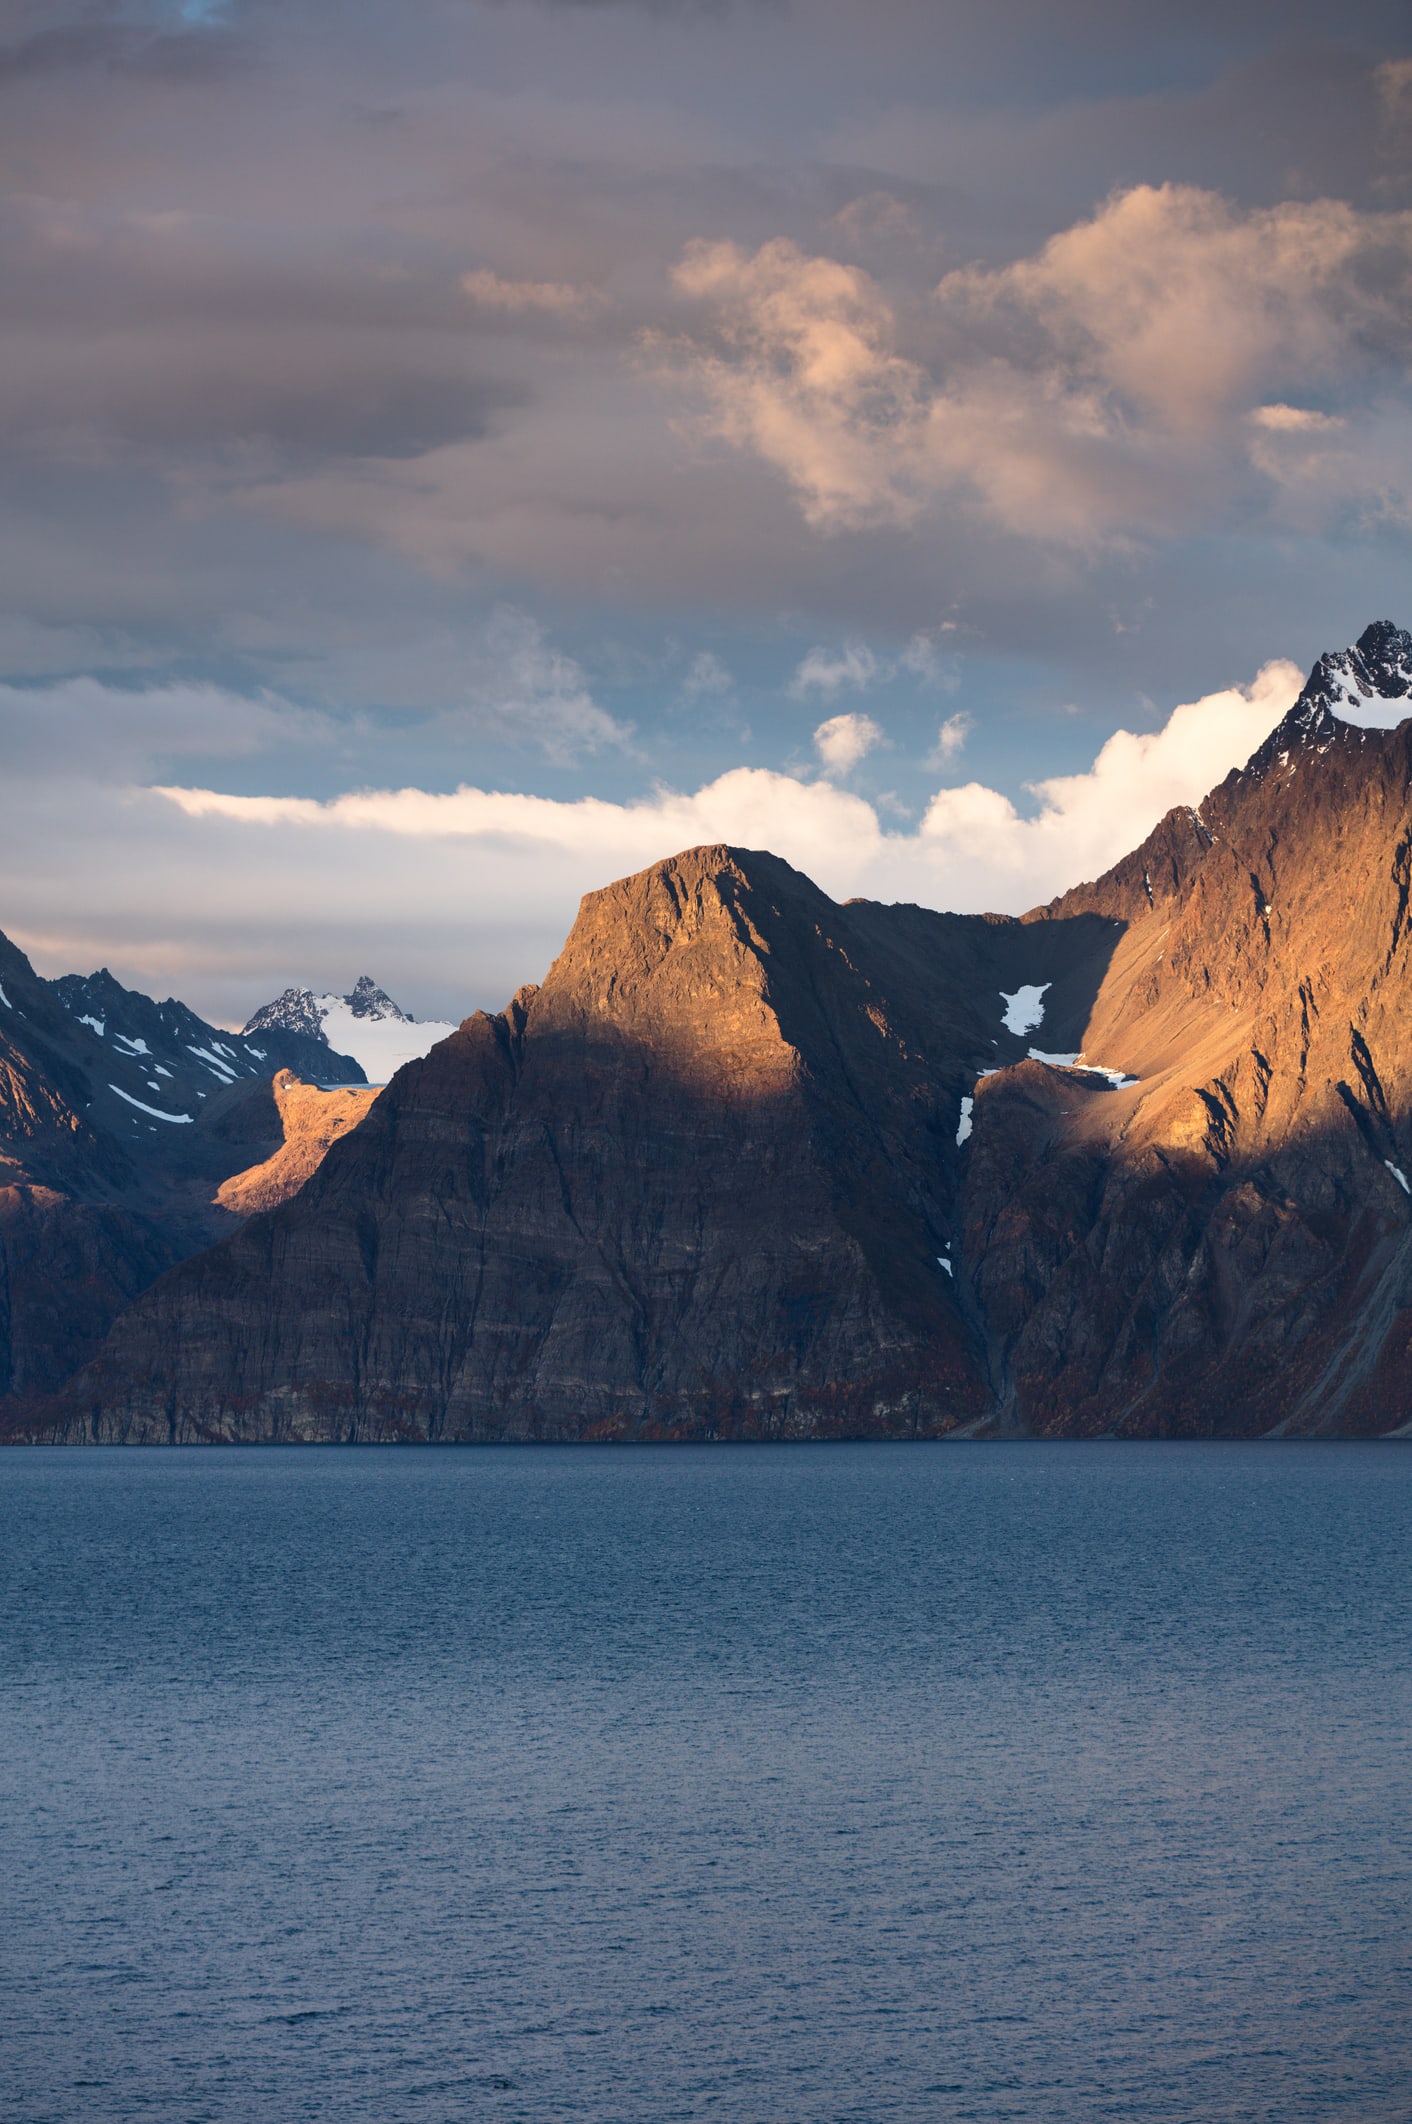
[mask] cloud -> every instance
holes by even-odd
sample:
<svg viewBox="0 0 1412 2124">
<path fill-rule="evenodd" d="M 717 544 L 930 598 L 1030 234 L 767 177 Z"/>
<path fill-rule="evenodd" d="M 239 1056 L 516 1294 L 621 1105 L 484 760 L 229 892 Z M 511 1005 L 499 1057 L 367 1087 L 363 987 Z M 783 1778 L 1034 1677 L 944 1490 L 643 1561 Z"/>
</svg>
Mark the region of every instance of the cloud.
<svg viewBox="0 0 1412 2124">
<path fill-rule="evenodd" d="M 963 711 L 952 714 L 941 723 L 936 745 L 931 756 L 931 764 L 939 766 L 946 765 L 960 755 L 973 724 L 973 719 L 971 715 Z"/>
<path fill-rule="evenodd" d="M 1137 535 L 1175 534 L 1213 522 L 1241 500 L 1243 463 L 1279 482 L 1267 459 L 1242 449 L 1241 422 L 1294 391 L 1352 394 L 1376 384 L 1404 398 L 1412 335 L 1412 212 L 1367 213 L 1339 200 L 1293 201 L 1251 210 L 1195 185 L 1132 186 L 1013 264 L 957 268 L 935 286 L 929 310 L 902 313 L 865 272 L 777 238 L 750 254 L 730 242 L 694 243 L 674 276 L 707 323 L 681 365 L 714 435 L 770 465 L 793 487 L 807 521 L 821 532 L 911 523 L 946 495 L 968 501 L 1009 534 L 1082 546 Z"/>
<path fill-rule="evenodd" d="M 698 241 L 689 246 L 673 277 L 678 291 L 714 313 L 720 350 L 698 350 L 689 357 L 688 370 L 709 404 L 709 422 L 724 440 L 753 451 L 784 474 L 797 491 L 807 520 L 821 529 L 897 520 L 915 512 L 916 503 L 901 480 L 887 437 L 913 432 L 926 413 L 926 381 L 923 371 L 891 349 L 892 315 L 867 273 L 829 258 L 808 256 L 792 241 L 777 238 L 749 256 L 735 243 Z"/>
<path fill-rule="evenodd" d="M 463 290 L 477 305 L 518 315 L 527 312 L 569 317 L 598 307 L 604 298 L 598 291 L 579 288 L 567 283 L 504 278 L 486 268 L 465 273 L 460 280 Z"/>
<path fill-rule="evenodd" d="M 999 907 L 1014 910 L 1018 900 L 1043 900 L 1075 883 L 1096 877 L 1133 847 L 1171 807 L 1196 803 L 1234 767 L 1243 764 L 1297 697 L 1304 677 L 1294 664 L 1281 660 L 1264 665 L 1250 686 L 1228 688 L 1176 708 L 1160 731 L 1143 734 L 1117 730 L 1085 773 L 1047 778 L 1030 785 L 1038 809 L 1024 817 L 1002 793 L 976 783 L 936 793 L 915 838 L 953 876 L 973 865 Z"/>
<path fill-rule="evenodd" d="M 519 608 L 503 604 L 494 611 L 485 630 L 479 667 L 467 670 L 463 705 L 446 709 L 438 719 L 442 727 L 461 722 L 470 728 L 493 728 L 531 738 L 554 763 L 565 764 L 608 747 L 627 748 L 632 734 L 631 726 L 616 719 L 594 700 L 583 670 L 575 660 L 553 647 L 542 624 Z"/>
<path fill-rule="evenodd" d="M 860 639 L 850 637 L 837 653 L 819 644 L 812 647 L 800 662 L 787 689 L 793 699 L 804 699 L 813 691 L 831 699 L 846 687 L 861 692 L 904 676 L 945 691 L 954 691 L 959 681 L 955 659 L 942 656 L 934 633 L 917 631 L 897 656 L 881 656 Z M 954 632 L 953 623 L 944 623 L 937 633 Z"/>
<path fill-rule="evenodd" d="M 883 670 L 880 660 L 866 644 L 857 640 L 846 642 L 841 653 L 833 654 L 821 646 L 812 647 L 799 664 L 790 685 L 790 693 L 795 698 L 803 698 L 812 690 L 832 698 L 846 686 L 858 690 L 865 690 L 879 678 Z"/>
<path fill-rule="evenodd" d="M 1031 784 L 1037 808 L 1026 817 L 1000 791 L 975 783 L 937 792 L 916 830 L 885 833 L 873 805 L 830 784 L 763 769 L 734 768 L 691 794 L 663 789 L 626 805 L 590 797 L 569 801 L 465 787 L 443 794 L 411 788 L 351 793 L 326 802 L 294 797 L 240 795 L 171 785 L 155 792 L 190 819 L 226 819 L 254 829 L 297 829 L 326 840 L 390 837 L 439 844 L 443 853 L 459 844 L 601 859 L 610 866 L 634 867 L 695 843 L 722 840 L 782 853 L 835 893 L 870 891 L 965 910 L 1019 910 L 1098 873 L 1125 853 L 1174 805 L 1199 802 L 1230 769 L 1244 762 L 1296 698 L 1303 676 L 1293 664 L 1278 660 L 1263 667 L 1249 686 L 1228 688 L 1176 708 L 1160 731 L 1113 733 L 1087 771 Z M 839 759 L 851 765 L 883 735 L 866 716 L 841 716 L 820 727 L 821 751 L 836 733 Z"/>
<path fill-rule="evenodd" d="M 682 682 L 681 691 L 688 700 L 695 701 L 705 698 L 718 698 L 730 694 L 734 688 L 734 681 L 731 671 L 713 651 L 703 650 L 696 654 Z"/>
<path fill-rule="evenodd" d="M 818 726 L 814 733 L 814 743 L 827 775 L 845 775 L 885 739 L 882 729 L 871 717 L 857 713 L 845 713 L 829 718 Z"/>
<path fill-rule="evenodd" d="M 1254 426 L 1278 433 L 1327 433 L 1343 428 L 1346 424 L 1341 418 L 1311 409 L 1299 408 L 1282 403 L 1258 406 L 1247 416 Z"/>
<path fill-rule="evenodd" d="M 1115 734 L 1087 772 L 1038 782 L 1028 816 L 998 791 L 978 783 L 937 792 L 918 827 L 890 829 L 875 805 L 825 779 L 736 766 L 689 792 L 658 788 L 633 801 L 567 800 L 468 786 L 443 793 L 414 787 L 354 790 L 325 801 L 202 786 L 174 777 L 157 789 L 74 779 L 49 758 L 12 777 L 10 821 L 0 855 L 0 897 L 7 929 L 53 973 L 104 962 L 140 986 L 175 989 L 224 1022 L 237 1021 L 292 980 L 347 984 L 372 969 L 408 1007 L 428 1015 L 457 1016 L 475 1004 L 497 1007 L 521 980 L 540 977 L 565 934 L 580 895 L 689 845 L 719 841 L 778 851 L 840 898 L 856 894 L 946 908 L 1018 912 L 1103 869 L 1137 843 L 1170 805 L 1197 801 L 1260 742 L 1297 693 L 1299 673 L 1277 662 L 1252 682 L 1176 708 L 1158 732 Z M 231 697 L 224 705 L 233 727 L 250 706 Z M 52 687 L 30 704 L 39 722 Z M 141 711 L 160 724 L 168 709 Z"/>
</svg>

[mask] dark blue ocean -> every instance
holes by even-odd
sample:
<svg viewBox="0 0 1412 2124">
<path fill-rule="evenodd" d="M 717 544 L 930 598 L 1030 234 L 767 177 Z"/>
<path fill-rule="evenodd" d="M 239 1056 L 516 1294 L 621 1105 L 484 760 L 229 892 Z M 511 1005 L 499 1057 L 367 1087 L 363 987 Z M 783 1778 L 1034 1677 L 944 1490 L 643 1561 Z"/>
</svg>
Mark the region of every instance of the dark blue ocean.
<svg viewBox="0 0 1412 2124">
<path fill-rule="evenodd" d="M 0 2116 L 26 2124 L 581 2121 L 585 2124 L 950 2124 L 1166 2124 L 1368 2124 L 1412 2115 L 1412 1446 L 1088 1446 L 17 1452 L 0 1455 L 4 1614 L 0 1685 Z"/>
</svg>

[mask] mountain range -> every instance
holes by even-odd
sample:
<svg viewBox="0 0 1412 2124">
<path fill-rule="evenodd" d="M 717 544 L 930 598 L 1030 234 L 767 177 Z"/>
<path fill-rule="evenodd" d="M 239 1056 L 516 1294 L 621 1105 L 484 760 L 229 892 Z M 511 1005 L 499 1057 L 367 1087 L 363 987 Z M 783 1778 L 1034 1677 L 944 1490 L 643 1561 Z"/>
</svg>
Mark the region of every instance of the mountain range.
<svg viewBox="0 0 1412 2124">
<path fill-rule="evenodd" d="M 1380 622 L 1350 650 L 1320 659 L 1296 705 L 1254 755 L 1197 808 L 1178 808 L 1108 874 L 1016 919 L 833 900 L 775 855 L 726 847 L 695 848 L 588 896 L 550 974 L 496 1014 L 476 1013 L 330 1127 L 315 1088 L 285 1080 L 277 1143 L 219 1184 L 229 1235 L 193 1249 L 194 1187 L 169 1181 L 167 1218 L 133 1194 L 133 1149 L 91 1119 L 93 1069 L 52 1038 L 52 1022 L 79 1023 L 9 946 L 0 975 L 22 1011 L 47 1007 L 0 1092 L 16 1197 L 62 1196 L 50 1252 L 104 1218 L 103 1271 L 65 1331 L 69 1287 L 52 1277 L 45 1361 L 10 1359 L 9 1436 L 116 1441 L 1322 1435 L 1412 1433 L 1412 1040 L 1407 927 L 1412 850 L 1412 637 Z M 296 990 L 234 1041 L 311 1037 Z M 217 1133 L 203 1111 L 192 1144 Z"/>
<path fill-rule="evenodd" d="M 291 1033 L 353 1054 L 370 1082 L 386 1083 L 406 1061 L 420 1058 L 435 1044 L 456 1029 L 450 1022 L 416 1021 L 367 975 L 362 975 L 348 994 L 316 993 L 306 988 L 289 988 L 254 1014 L 244 1027 L 242 1038 L 274 1030 Z"/>
</svg>

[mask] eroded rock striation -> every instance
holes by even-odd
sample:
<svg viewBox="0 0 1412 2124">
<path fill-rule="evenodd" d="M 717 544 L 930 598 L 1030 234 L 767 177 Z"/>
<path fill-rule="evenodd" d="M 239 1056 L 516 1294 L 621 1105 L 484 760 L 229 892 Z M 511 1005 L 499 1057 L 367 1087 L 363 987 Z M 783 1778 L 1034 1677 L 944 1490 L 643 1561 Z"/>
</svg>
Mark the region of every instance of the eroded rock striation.
<svg viewBox="0 0 1412 2124">
<path fill-rule="evenodd" d="M 1019 990 L 1038 966 L 1068 994 L 1071 1026 L 1081 1024 L 1119 929 L 1090 913 L 1054 921 L 1042 938 L 1021 924 L 833 901 L 777 857 L 717 847 L 694 850 L 589 897 L 550 976 L 497 1016 L 478 1015 L 398 1077 L 292 1202 L 164 1278 L 119 1324 L 102 1358 L 75 1386 L 70 1434 L 107 1438 L 571 1438 L 938 1434 L 985 1418 L 988 1390 L 952 1263 L 963 1152 L 957 1122 L 978 1072 L 1025 1051 L 1002 1024 L 1002 989 Z"/>
<path fill-rule="evenodd" d="M 1407 941 L 1412 824 L 1412 637 L 1380 624 L 1343 655 L 1322 658 L 1290 716 L 1199 808 L 1174 811 L 1110 873 L 1017 921 L 832 900 L 775 856 L 725 847 L 694 849 L 590 896 L 546 981 L 495 1016 L 477 1014 L 397 1077 L 291 1197 L 151 1284 L 56 1401 L 29 1400 L 14 1433 L 117 1441 L 1059 1435 L 1370 1435 L 1412 1430 L 1412 1018 Z"/>
<path fill-rule="evenodd" d="M 1321 658 L 1298 703 L 1253 758 L 1194 811 L 1173 812 L 1123 864 L 1027 919 L 1035 926 L 1096 911 L 1123 927 L 1083 1038 L 1088 1052 L 1139 1080 L 1123 1090 L 1097 1090 L 1093 1079 L 1028 1065 L 980 1085 L 965 1192 L 964 1272 L 987 1337 L 990 1384 L 1003 1420 L 1042 1432 L 1368 1434 L 1400 1429 L 1412 1421 L 1412 1010 L 1407 931 L 1412 829 L 1411 636 L 1379 625 L 1343 656 Z"/>
</svg>

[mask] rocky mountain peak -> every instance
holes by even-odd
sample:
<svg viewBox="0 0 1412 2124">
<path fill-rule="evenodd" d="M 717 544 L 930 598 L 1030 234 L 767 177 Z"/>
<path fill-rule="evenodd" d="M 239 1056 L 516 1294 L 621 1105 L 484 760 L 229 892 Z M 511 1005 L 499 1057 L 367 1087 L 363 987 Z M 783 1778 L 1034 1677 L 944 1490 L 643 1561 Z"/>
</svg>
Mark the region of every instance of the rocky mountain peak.
<svg viewBox="0 0 1412 2124">
<path fill-rule="evenodd" d="M 403 1012 L 384 990 L 366 974 L 359 977 L 352 990 L 343 998 L 354 1017 L 379 1021 L 414 1022 L 411 1014 Z"/>
<path fill-rule="evenodd" d="M 1354 646 L 1339 652 L 1326 652 L 1317 660 L 1297 701 L 1249 762 L 1245 772 L 1260 776 L 1297 749 L 1324 750 L 1350 729 L 1362 732 L 1392 729 L 1412 713 L 1412 634 L 1385 620 L 1369 624 Z"/>
<path fill-rule="evenodd" d="M 312 990 L 290 987 L 255 1013 L 242 1028 L 244 1036 L 275 1030 L 297 1032 L 324 1045 L 328 1044 L 322 1018 Z"/>
</svg>

